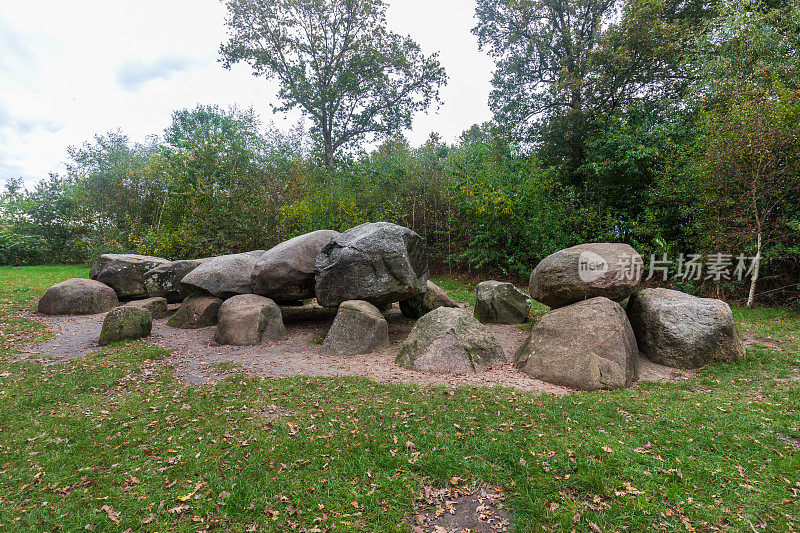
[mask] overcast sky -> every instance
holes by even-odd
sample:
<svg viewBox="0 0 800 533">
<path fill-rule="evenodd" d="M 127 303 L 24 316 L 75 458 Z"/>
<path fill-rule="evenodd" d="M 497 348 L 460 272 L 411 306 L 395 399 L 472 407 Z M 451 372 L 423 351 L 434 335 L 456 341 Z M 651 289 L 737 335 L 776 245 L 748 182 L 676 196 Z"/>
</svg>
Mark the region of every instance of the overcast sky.
<svg viewBox="0 0 800 533">
<path fill-rule="evenodd" d="M 218 64 L 218 48 L 225 37 L 223 5 L 217 0 L 138 0 L 134 2 L 83 0 L 76 2 L 31 0 L 6 3 L 0 11 L 0 184 L 10 177 L 23 177 L 29 183 L 63 169 L 67 147 L 89 141 L 94 134 L 120 129 L 138 141 L 151 134 L 160 134 L 169 123 L 171 111 L 203 104 L 253 106 L 265 122 L 273 121 L 278 128 L 287 129 L 297 123 L 299 115 L 287 117 L 270 112 L 269 102 L 274 101 L 275 87 L 262 78 L 252 77 L 248 65 L 238 65 L 229 71 Z M 474 24 L 474 0 L 389 0 L 388 22 L 392 30 L 413 36 L 427 53 L 438 52 L 451 81 L 441 94 L 444 103 L 438 111 L 416 117 L 413 130 L 407 133 L 413 144 L 421 144 L 433 130 L 450 142 L 471 125 L 490 119 L 487 103 L 492 69 L 492 60 L 477 50 L 477 41 L 470 31 Z"/>
</svg>

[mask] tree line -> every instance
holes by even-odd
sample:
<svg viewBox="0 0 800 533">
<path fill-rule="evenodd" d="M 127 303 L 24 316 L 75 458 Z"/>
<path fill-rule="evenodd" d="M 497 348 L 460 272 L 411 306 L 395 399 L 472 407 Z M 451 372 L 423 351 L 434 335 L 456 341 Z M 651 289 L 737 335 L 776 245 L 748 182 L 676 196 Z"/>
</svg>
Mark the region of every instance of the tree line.
<svg viewBox="0 0 800 533">
<path fill-rule="evenodd" d="M 545 255 L 579 242 L 620 241 L 629 243 L 647 257 L 723 253 L 761 258 L 759 287 L 731 279 L 672 280 L 686 291 L 757 297 L 777 301 L 796 300 L 800 291 L 800 7 L 797 1 L 661 0 L 477 0 L 475 34 L 496 65 L 490 102 L 495 120 L 468 128 L 455 143 L 444 142 L 434 133 L 422 146 L 410 146 L 402 135 L 413 114 L 435 103 L 446 75 L 436 56 L 425 56 L 414 41 L 385 30 L 385 4 L 379 0 L 228 0 L 230 40 L 220 47 L 224 65 L 247 61 L 258 75 L 275 76 L 282 87 L 274 106 L 278 111 L 298 107 L 311 119 L 311 131 L 280 132 L 263 125 L 253 111 L 204 106 L 175 112 L 166 131 L 135 144 L 122 132 L 110 132 L 69 150 L 67 170 L 25 190 L 19 180 L 9 180 L 1 199 L 0 263 L 85 262 L 104 252 L 139 252 L 171 258 L 196 257 L 270 247 L 291 236 L 321 228 L 343 230 L 365 221 L 385 220 L 408 226 L 425 237 L 435 270 L 524 277 Z M 374 140 L 375 149 L 363 150 L 364 140 Z"/>
</svg>

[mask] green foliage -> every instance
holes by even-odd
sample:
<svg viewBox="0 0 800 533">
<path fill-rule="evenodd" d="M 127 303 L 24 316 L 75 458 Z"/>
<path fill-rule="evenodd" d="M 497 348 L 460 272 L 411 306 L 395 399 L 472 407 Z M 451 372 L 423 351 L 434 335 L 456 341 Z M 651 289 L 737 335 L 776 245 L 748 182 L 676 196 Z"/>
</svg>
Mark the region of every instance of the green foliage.
<svg viewBox="0 0 800 533">
<path fill-rule="evenodd" d="M 47 243 L 43 238 L 39 236 L 20 234 L 9 231 L 0 230 L 0 265 L 10 266 L 31 265 L 36 265 L 48 262 L 47 247 Z"/>
<path fill-rule="evenodd" d="M 382 0 L 227 0 L 229 40 L 220 50 L 226 68 L 237 62 L 250 63 L 255 74 L 277 79 L 282 105 L 275 110 L 282 111 L 298 108 L 313 121 L 329 167 L 333 167 L 334 155 L 340 148 L 351 146 L 369 135 L 385 137 L 410 127 L 413 113 L 425 110 L 434 102 L 438 102 L 438 89 L 448 79 L 435 54 L 425 57 L 416 41 L 387 30 L 385 15 L 387 4 Z"/>
<path fill-rule="evenodd" d="M 488 270 L 499 269 L 505 273 L 525 277 L 536 263 L 552 252 L 572 244 L 578 239 L 571 213 L 570 199 L 559 190 L 552 170 L 544 170 L 535 157 L 515 154 L 511 146 L 488 133 L 486 140 L 469 141 L 450 153 L 447 162 L 447 172 L 452 175 L 452 191 L 456 207 L 462 215 L 464 229 L 470 238 L 467 248 L 455 257 L 477 268 Z"/>
</svg>

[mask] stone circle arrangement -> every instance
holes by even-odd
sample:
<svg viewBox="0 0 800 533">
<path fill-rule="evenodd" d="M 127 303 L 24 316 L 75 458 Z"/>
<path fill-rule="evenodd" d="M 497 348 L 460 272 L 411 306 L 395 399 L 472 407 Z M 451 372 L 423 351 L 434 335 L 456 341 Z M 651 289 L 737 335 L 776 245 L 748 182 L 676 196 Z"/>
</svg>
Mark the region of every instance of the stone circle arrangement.
<svg viewBox="0 0 800 533">
<path fill-rule="evenodd" d="M 530 329 L 530 335 L 514 357 L 516 368 L 535 379 L 580 390 L 626 388 L 639 378 L 640 353 L 656 363 L 680 369 L 694 369 L 715 361 L 738 361 L 746 354 L 730 308 L 725 302 L 661 288 L 641 289 L 641 267 L 642 257 L 629 245 L 614 243 L 583 244 L 554 253 L 539 263 L 530 275 L 530 298 L 510 283 L 487 281 L 477 285 L 474 316 L 430 281 L 424 240 L 410 229 L 386 222 L 362 224 L 342 233 L 324 230 L 298 236 L 270 249 L 201 259 L 173 261 L 134 254 L 105 254 L 92 266 L 89 279 L 71 279 L 50 287 L 39 302 L 38 312 L 49 315 L 86 315 L 106 313 L 98 345 L 143 338 L 151 334 L 153 320 L 169 317 L 168 326 L 187 329 L 216 327 L 214 338 L 219 345 L 254 346 L 288 339 L 283 314 L 315 297 L 317 307 L 330 309 L 336 315 L 321 347 L 324 354 L 344 356 L 379 352 L 391 346 L 385 311 L 397 302 L 404 316 L 417 320 L 395 360 L 399 366 L 424 373 L 467 374 L 481 372 L 505 360 L 505 354 L 487 324 L 524 325 L 529 319 L 532 298 L 552 308 Z M 588 256 L 606 267 L 587 277 L 582 267 Z M 181 304 L 171 315 L 169 304 Z"/>
</svg>

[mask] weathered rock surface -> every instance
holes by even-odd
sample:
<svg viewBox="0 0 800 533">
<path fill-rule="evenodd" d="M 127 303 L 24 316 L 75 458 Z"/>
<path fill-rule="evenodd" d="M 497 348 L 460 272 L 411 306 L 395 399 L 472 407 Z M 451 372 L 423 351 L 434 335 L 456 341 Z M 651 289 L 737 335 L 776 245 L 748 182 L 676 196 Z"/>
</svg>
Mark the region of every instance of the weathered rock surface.
<svg viewBox="0 0 800 533">
<path fill-rule="evenodd" d="M 39 301 L 37 309 L 39 313 L 50 315 L 87 315 L 105 312 L 118 306 L 119 302 L 115 291 L 110 287 L 98 281 L 80 278 L 73 278 L 52 286 L 45 293 Z"/>
<path fill-rule="evenodd" d="M 516 288 L 513 284 L 495 281 L 485 281 L 476 286 L 476 297 L 475 318 L 483 324 L 523 324 L 528 320 L 532 302 L 530 298 Z"/>
<path fill-rule="evenodd" d="M 530 376 L 554 384 L 581 390 L 613 389 L 627 387 L 638 378 L 638 350 L 633 331 L 625 313 L 619 304 L 603 297 L 597 297 L 550 311 L 537 321 L 531 330 L 530 337 L 517 354 L 517 366 Z"/>
<path fill-rule="evenodd" d="M 380 310 L 370 303 L 363 301 L 346 301 L 339 306 L 336 316 L 323 344 L 323 352 L 327 354 L 347 356 L 347 355 L 366 354 L 377 352 L 389 347 L 388 324 Z"/>
<path fill-rule="evenodd" d="M 120 299 L 133 298 L 142 298 L 147 296 L 147 292 L 144 286 L 144 279 L 147 272 L 169 262 L 162 258 L 132 254 L 103 254 L 90 270 L 90 278 L 104 283 L 112 288 Z"/>
<path fill-rule="evenodd" d="M 439 307 L 418 320 L 402 347 L 401 352 L 396 361 L 399 366 L 426 373 L 447 374 L 470 374 L 484 370 L 493 364 L 504 360 L 503 350 L 488 328 L 476 320 L 466 310 L 443 307 Z"/>
<path fill-rule="evenodd" d="M 197 259 L 193 260 L 186 260 L 172 261 L 161 265 L 147 272 L 144 277 L 143 284 L 147 293 L 148 297 L 162 297 L 167 299 L 168 303 L 178 303 L 184 300 L 189 294 L 189 290 L 180 283 L 185 276 L 205 262 L 208 259 Z"/>
<path fill-rule="evenodd" d="M 225 301 L 220 307 L 218 317 L 218 323 L 215 335 L 216 342 L 223 345 L 244 346 L 253 346 L 258 345 L 265 341 L 280 341 L 288 339 L 282 318 L 281 310 L 273 300 L 262 296 L 251 294 L 235 296 Z"/>
<path fill-rule="evenodd" d="M 251 289 L 253 293 L 271 298 L 278 302 L 284 302 L 302 300 L 314 297 L 315 279 L 315 261 L 323 247 L 330 243 L 340 233 L 332 230 L 320 230 L 290 239 L 265 252 L 258 260 L 251 276 Z"/>
<path fill-rule="evenodd" d="M 730 308 L 727 303 L 720 300 L 696 297 L 679 291 L 658 288 L 643 290 L 631 296 L 628 306 L 628 314 L 641 351 L 653 362 L 680 369 L 693 369 L 715 361 L 736 361 L 745 357 L 745 350 Z"/>
<path fill-rule="evenodd" d="M 201 291 L 225 299 L 236 295 L 251 294 L 250 280 L 256 263 L 265 251 L 259 250 L 245 253 L 221 256 L 210 258 L 187 274 L 180 282 L 188 291 Z"/>
<path fill-rule="evenodd" d="M 122 306 L 114 309 L 107 314 L 102 325 L 99 341 L 99 346 L 105 346 L 111 343 L 126 340 L 134 340 L 146 337 L 150 335 L 152 330 L 152 315 L 148 309 L 132 306 Z"/>
<path fill-rule="evenodd" d="M 429 280 L 426 282 L 426 291 L 423 293 L 406 300 L 400 301 L 400 308 L 403 315 L 409 318 L 418 319 L 437 308 L 441 307 L 458 308 L 458 303 L 453 300 L 439 287 Z"/>
<path fill-rule="evenodd" d="M 579 301 L 596 297 L 604 297 L 617 301 L 623 300 L 632 294 L 640 284 L 643 268 L 643 259 L 630 245 L 614 243 L 594 243 L 575 246 L 552 254 L 541 261 L 534 270 L 530 278 L 530 295 L 536 300 L 552 308 L 562 307 Z"/>
<path fill-rule="evenodd" d="M 425 291 L 428 274 L 425 246 L 421 237 L 411 230 L 391 223 L 381 222 L 362 224 L 339 235 L 323 248 L 316 260 L 315 292 L 318 302 L 325 307 L 335 307 L 348 300 L 363 300 L 379 306 L 408 299 Z"/>
<path fill-rule="evenodd" d="M 170 319 L 167 324 L 169 326 L 182 329 L 197 329 L 212 326 L 217 324 L 219 310 L 224 300 L 212 296 L 200 295 L 192 295 L 185 299 L 176 313 Z"/>
<path fill-rule="evenodd" d="M 168 304 L 166 299 L 161 297 L 153 297 L 155 298 L 150 298 L 128 302 L 123 305 L 146 309 L 150 311 L 153 319 L 161 319 L 169 316 Z"/>
</svg>

